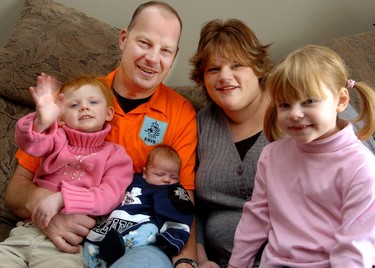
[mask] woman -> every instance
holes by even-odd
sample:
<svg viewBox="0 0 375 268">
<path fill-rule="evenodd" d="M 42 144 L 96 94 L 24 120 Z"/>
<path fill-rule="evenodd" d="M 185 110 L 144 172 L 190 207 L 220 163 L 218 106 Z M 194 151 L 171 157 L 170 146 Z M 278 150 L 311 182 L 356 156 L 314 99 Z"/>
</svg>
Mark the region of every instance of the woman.
<svg viewBox="0 0 375 268">
<path fill-rule="evenodd" d="M 230 19 L 225 21 L 213 20 L 206 23 L 201 30 L 200 39 L 197 50 L 191 61 L 193 67 L 191 78 L 197 85 L 202 87 L 208 98 L 209 104 L 198 113 L 198 161 L 196 177 L 196 206 L 198 211 L 197 222 L 197 247 L 198 261 L 201 268 L 208 268 L 227 267 L 233 245 L 234 234 L 242 212 L 242 207 L 247 200 L 251 199 L 258 158 L 263 148 L 268 142 L 263 133 L 263 117 L 269 102 L 267 95 L 264 90 L 264 80 L 272 67 L 272 63 L 268 57 L 269 53 L 269 45 L 262 45 L 252 31 L 241 20 Z M 357 115 L 351 106 L 343 117 L 352 118 Z M 370 150 L 375 151 L 374 139 L 371 139 Z"/>
<path fill-rule="evenodd" d="M 264 78 L 272 67 L 268 52 L 269 45 L 262 45 L 252 31 L 242 21 L 231 19 L 226 21 L 212 20 L 203 26 L 197 52 L 190 61 L 194 67 L 190 77 L 197 85 L 202 86 L 206 93 L 210 104 L 199 112 L 198 119 L 199 138 L 198 143 L 198 156 L 199 162 L 196 177 L 196 192 L 198 199 L 197 207 L 205 217 L 197 216 L 198 261 L 201 267 L 226 267 L 233 247 L 233 239 L 236 227 L 240 218 L 243 204 L 251 197 L 257 161 L 260 153 L 267 141 L 262 131 L 263 127 L 263 116 L 268 103 L 268 99 L 263 89 Z"/>
</svg>

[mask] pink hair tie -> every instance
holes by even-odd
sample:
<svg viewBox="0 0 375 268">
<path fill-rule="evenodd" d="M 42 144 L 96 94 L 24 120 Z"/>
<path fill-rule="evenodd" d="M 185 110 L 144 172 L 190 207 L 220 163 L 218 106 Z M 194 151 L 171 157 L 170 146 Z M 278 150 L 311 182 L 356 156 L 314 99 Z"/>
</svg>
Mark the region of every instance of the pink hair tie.
<svg viewBox="0 0 375 268">
<path fill-rule="evenodd" d="M 349 89 L 353 88 L 354 84 L 355 86 L 355 81 L 350 79 L 347 81 L 347 85 L 346 88 Z"/>
</svg>

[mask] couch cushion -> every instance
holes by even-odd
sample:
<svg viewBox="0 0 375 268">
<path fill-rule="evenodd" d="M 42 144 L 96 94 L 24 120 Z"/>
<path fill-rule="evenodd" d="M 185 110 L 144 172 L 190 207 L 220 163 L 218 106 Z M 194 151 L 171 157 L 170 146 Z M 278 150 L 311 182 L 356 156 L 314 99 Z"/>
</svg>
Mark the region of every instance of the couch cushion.
<svg viewBox="0 0 375 268">
<path fill-rule="evenodd" d="M 349 71 L 349 78 L 359 81 L 368 83 L 371 87 L 375 89 L 375 31 L 370 32 L 366 32 L 334 39 L 322 44 L 332 49 L 340 55 L 344 61 Z M 351 102 L 358 112 L 361 99 L 351 90 Z"/>
<path fill-rule="evenodd" d="M 25 0 L 25 6 L 10 38 L 9 42 L 0 49 L 0 95 L 13 100 L 33 107 L 33 103 L 27 88 L 36 84 L 37 73 L 44 72 L 54 75 L 62 81 L 81 75 L 103 75 L 114 69 L 120 57 L 120 52 L 118 48 L 118 38 L 120 30 L 94 18 L 89 17 L 83 13 L 51 0 Z"/>
</svg>

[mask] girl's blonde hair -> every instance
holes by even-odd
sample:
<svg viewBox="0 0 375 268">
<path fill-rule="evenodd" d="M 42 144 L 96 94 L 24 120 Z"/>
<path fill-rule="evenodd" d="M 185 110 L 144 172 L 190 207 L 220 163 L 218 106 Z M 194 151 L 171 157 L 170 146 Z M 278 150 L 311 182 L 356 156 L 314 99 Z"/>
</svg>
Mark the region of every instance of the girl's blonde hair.
<svg viewBox="0 0 375 268">
<path fill-rule="evenodd" d="M 103 82 L 92 76 L 81 76 L 68 81 L 64 83 L 60 90 L 60 94 L 66 92 L 70 90 L 76 90 L 86 85 L 90 85 L 94 87 L 96 87 L 100 89 L 104 96 L 106 101 L 107 107 L 113 106 L 113 96 L 110 90 L 105 86 Z"/>
<path fill-rule="evenodd" d="M 325 99 L 326 97 L 322 89 L 322 82 L 337 96 L 340 89 L 347 86 L 348 80 L 348 75 L 343 61 L 337 53 L 327 47 L 316 45 L 309 45 L 295 51 L 290 54 L 278 65 L 274 69 L 268 76 L 265 87 L 270 97 L 270 103 L 267 109 L 264 120 L 264 131 L 266 136 L 269 141 L 273 141 L 280 138 L 284 135 L 277 124 L 277 110 L 276 103 L 285 101 L 287 102 L 309 98 Z M 360 140 L 365 140 L 372 136 L 375 130 L 375 91 L 363 82 L 355 82 L 354 87 L 357 91 L 361 101 L 361 108 L 358 117 L 353 120 L 354 123 L 364 120 L 364 125 L 360 128 L 356 134 Z"/>
</svg>

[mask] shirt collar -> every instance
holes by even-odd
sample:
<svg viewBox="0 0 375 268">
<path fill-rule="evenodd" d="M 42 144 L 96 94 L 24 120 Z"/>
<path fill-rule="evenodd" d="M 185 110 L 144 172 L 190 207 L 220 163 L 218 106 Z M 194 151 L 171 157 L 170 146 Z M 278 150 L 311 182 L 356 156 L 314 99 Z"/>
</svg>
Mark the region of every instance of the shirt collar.
<svg viewBox="0 0 375 268">
<path fill-rule="evenodd" d="M 155 110 L 160 112 L 166 115 L 167 105 L 167 87 L 162 83 L 160 83 L 149 101 L 141 105 L 129 113 L 144 113 L 149 109 Z M 108 88 L 111 89 L 113 84 L 114 79 L 118 71 L 118 67 L 116 69 L 105 77 L 105 83 Z M 115 103 L 115 110 L 118 111 L 122 111 L 122 113 L 124 113 L 116 100 Z M 115 96 L 114 99 L 115 101 Z"/>
</svg>

